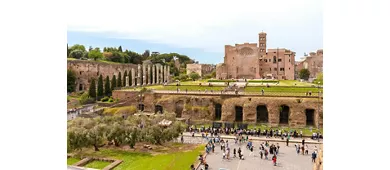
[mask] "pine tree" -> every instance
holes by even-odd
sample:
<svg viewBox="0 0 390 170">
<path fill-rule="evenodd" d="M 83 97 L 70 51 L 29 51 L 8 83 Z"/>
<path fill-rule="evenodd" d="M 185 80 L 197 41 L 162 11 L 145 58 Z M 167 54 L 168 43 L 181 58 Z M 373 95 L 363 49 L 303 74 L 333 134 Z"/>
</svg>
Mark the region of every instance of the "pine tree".
<svg viewBox="0 0 390 170">
<path fill-rule="evenodd" d="M 113 77 L 111 81 L 111 92 L 115 89 L 117 81 L 115 75 L 113 75 Z"/>
<path fill-rule="evenodd" d="M 126 84 L 127 71 L 126 69 L 123 77 L 123 87 L 127 86 L 126 85 Z"/>
<path fill-rule="evenodd" d="M 107 96 L 109 96 L 111 92 L 110 85 L 109 76 L 106 76 L 105 83 L 105 87 L 104 88 L 106 97 Z"/>
<path fill-rule="evenodd" d="M 98 97 L 102 97 L 104 95 L 103 92 L 103 80 L 102 75 L 100 75 L 98 80 L 97 95 Z"/>
<path fill-rule="evenodd" d="M 95 80 L 96 79 L 92 78 L 89 89 L 89 96 L 94 99 L 96 99 L 96 87 Z"/>
<path fill-rule="evenodd" d="M 118 79 L 117 78 L 118 83 L 117 81 L 117 87 L 122 87 L 122 79 L 121 72 L 119 72 Z"/>
<path fill-rule="evenodd" d="M 122 48 L 123 47 L 119 46 L 118 51 L 121 52 L 122 52 Z"/>
</svg>

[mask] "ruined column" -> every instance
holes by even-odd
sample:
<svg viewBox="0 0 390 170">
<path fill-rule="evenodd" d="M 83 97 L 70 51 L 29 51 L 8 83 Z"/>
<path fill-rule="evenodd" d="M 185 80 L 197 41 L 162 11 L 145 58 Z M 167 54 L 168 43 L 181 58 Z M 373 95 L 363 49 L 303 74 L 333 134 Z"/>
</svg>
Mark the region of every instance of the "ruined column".
<svg viewBox="0 0 390 170">
<path fill-rule="evenodd" d="M 136 86 L 135 81 L 135 69 L 133 68 L 131 68 L 132 82 L 131 86 Z"/>
<path fill-rule="evenodd" d="M 152 84 L 155 84 L 155 65 L 152 65 Z"/>
<path fill-rule="evenodd" d="M 142 79 L 141 70 L 141 64 L 138 64 L 138 73 L 137 82 L 137 86 L 140 86 L 141 84 L 141 79 L 142 81 L 141 77 Z"/>
<path fill-rule="evenodd" d="M 156 84 L 159 84 L 159 68 L 157 64 L 156 67 Z"/>
<path fill-rule="evenodd" d="M 142 81 L 143 79 L 142 85 L 146 85 L 146 66 L 144 65 L 142 65 Z"/>
<path fill-rule="evenodd" d="M 164 66 L 161 66 L 161 82 L 163 85 L 164 81 Z"/>
<path fill-rule="evenodd" d="M 170 80 L 170 67 L 168 65 L 167 70 L 167 81 L 169 84 Z"/>
<path fill-rule="evenodd" d="M 124 77 L 126 78 L 125 82 L 126 80 L 125 86 L 128 87 L 129 85 L 129 76 Z"/>
<path fill-rule="evenodd" d="M 151 69 L 151 65 L 148 65 L 148 77 L 147 75 L 148 79 L 148 85 L 149 85 L 153 84 L 151 82 L 151 75 L 150 77 Z"/>
</svg>

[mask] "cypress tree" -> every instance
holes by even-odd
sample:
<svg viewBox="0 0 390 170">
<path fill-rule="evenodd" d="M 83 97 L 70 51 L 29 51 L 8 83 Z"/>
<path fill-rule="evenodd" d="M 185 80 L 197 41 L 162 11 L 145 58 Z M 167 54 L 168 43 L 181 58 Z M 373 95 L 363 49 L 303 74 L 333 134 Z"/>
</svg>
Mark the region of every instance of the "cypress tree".
<svg viewBox="0 0 390 170">
<path fill-rule="evenodd" d="M 97 95 L 98 97 L 102 97 L 104 95 L 103 92 L 103 80 L 102 75 L 100 75 L 98 80 Z"/>
<path fill-rule="evenodd" d="M 96 79 L 92 78 L 89 89 L 89 96 L 94 99 L 96 100 L 96 87 L 95 80 Z"/>
<path fill-rule="evenodd" d="M 105 83 L 105 88 L 104 86 L 105 91 L 105 95 L 108 96 L 109 96 L 111 92 L 110 85 L 109 76 L 106 76 Z"/>
<path fill-rule="evenodd" d="M 116 78 L 114 74 L 113 77 L 111 81 L 111 92 L 115 89 L 116 85 L 117 81 L 116 83 Z"/>
<path fill-rule="evenodd" d="M 126 84 L 127 71 L 126 69 L 123 77 L 123 87 L 127 86 L 126 85 Z"/>
<path fill-rule="evenodd" d="M 119 81 L 117 83 L 117 87 L 122 87 L 122 80 L 121 76 L 122 78 L 121 73 L 120 71 L 119 73 L 117 81 Z"/>
</svg>

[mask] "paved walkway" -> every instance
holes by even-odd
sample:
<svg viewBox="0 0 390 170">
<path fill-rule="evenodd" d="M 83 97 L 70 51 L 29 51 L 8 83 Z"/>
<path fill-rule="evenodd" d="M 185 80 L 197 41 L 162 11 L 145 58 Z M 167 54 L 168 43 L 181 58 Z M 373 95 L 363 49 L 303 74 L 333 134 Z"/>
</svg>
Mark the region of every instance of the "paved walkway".
<svg viewBox="0 0 390 170">
<path fill-rule="evenodd" d="M 251 140 L 258 141 L 267 141 L 274 142 L 285 143 L 286 141 L 286 137 L 283 141 L 282 139 L 278 137 L 278 138 L 273 137 L 271 138 L 267 138 L 263 136 L 259 137 L 249 136 L 250 141 Z M 305 142 L 305 143 L 312 144 L 322 144 L 323 140 L 321 138 L 319 143 L 318 140 L 313 140 L 310 138 L 305 138 L 304 136 Z M 290 143 L 302 143 L 302 138 L 290 138 L 289 144 Z M 235 136 L 231 135 L 219 135 L 224 139 L 230 139 L 234 140 L 235 138 Z M 189 137 L 192 137 L 192 134 L 189 132 L 185 132 L 184 131 L 183 136 Z M 201 135 L 200 133 L 196 133 L 195 136 L 197 137 L 201 137 Z M 246 136 L 245 134 L 244 137 Z"/>
</svg>

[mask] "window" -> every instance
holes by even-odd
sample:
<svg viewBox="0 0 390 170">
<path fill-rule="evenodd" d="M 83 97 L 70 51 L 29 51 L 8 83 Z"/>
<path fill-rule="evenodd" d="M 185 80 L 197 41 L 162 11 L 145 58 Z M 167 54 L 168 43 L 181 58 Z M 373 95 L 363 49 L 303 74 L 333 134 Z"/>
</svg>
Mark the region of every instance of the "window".
<svg viewBox="0 0 390 170">
<path fill-rule="evenodd" d="M 290 71 L 290 68 L 289 69 Z"/>
<path fill-rule="evenodd" d="M 269 62 L 271 62 L 271 59 L 269 59 Z"/>
<path fill-rule="evenodd" d="M 274 68 L 274 71 L 277 71 L 277 68 Z"/>
<path fill-rule="evenodd" d="M 260 70 L 262 71 L 262 67 Z"/>
<path fill-rule="evenodd" d="M 271 72 L 271 67 L 270 70 Z"/>
<path fill-rule="evenodd" d="M 262 59 L 259 60 L 262 61 Z"/>
<path fill-rule="evenodd" d="M 266 59 L 263 61 L 267 62 L 267 59 Z"/>
<path fill-rule="evenodd" d="M 289 61 L 290 63 L 290 58 Z"/>
<path fill-rule="evenodd" d="M 281 62 L 282 60 L 283 59 L 278 59 L 278 62 Z"/>
<path fill-rule="evenodd" d="M 276 63 L 276 56 L 274 56 L 273 59 L 273 63 Z"/>
<path fill-rule="evenodd" d="M 280 68 L 280 71 L 284 71 L 284 68 Z"/>
</svg>

